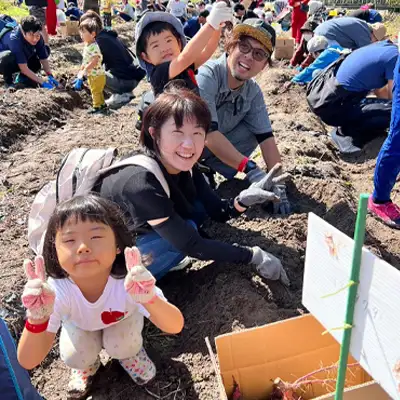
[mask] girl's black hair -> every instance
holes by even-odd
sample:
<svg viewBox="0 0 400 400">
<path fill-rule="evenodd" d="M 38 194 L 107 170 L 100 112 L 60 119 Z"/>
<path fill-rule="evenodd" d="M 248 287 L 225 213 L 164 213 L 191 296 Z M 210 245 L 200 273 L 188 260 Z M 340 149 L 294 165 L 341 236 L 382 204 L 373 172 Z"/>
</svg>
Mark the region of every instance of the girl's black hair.
<svg viewBox="0 0 400 400">
<path fill-rule="evenodd" d="M 124 254 L 124 248 L 133 246 L 133 237 L 129 231 L 126 224 L 122 213 L 118 205 L 95 194 L 89 194 L 85 196 L 77 196 L 59 204 L 56 208 L 49 221 L 45 238 L 43 250 L 43 255 L 46 268 L 46 273 L 53 278 L 58 279 L 67 278 L 68 274 L 63 270 L 59 263 L 56 250 L 55 243 L 56 234 L 58 230 L 63 228 L 66 222 L 71 218 L 75 218 L 75 220 L 84 222 L 89 221 L 102 223 L 108 226 L 113 230 L 116 240 L 116 245 L 121 252 L 117 255 L 111 270 L 111 275 L 115 278 L 124 278 L 127 273 Z"/>
</svg>

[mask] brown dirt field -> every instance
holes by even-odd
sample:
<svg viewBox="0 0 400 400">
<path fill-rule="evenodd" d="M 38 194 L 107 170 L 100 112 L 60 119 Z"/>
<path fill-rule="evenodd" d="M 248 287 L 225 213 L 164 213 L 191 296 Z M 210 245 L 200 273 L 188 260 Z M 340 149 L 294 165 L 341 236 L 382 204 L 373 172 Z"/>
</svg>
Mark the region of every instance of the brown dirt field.
<svg viewBox="0 0 400 400">
<path fill-rule="evenodd" d="M 250 267 L 213 263 L 197 262 L 187 271 L 171 273 L 159 282 L 168 299 L 182 309 L 186 322 L 181 335 L 165 336 L 148 323 L 145 328 L 146 347 L 158 368 L 157 379 L 145 388 L 135 387 L 117 363 L 104 361 L 104 366 L 97 376 L 91 398 L 100 400 L 133 398 L 137 400 L 165 399 L 174 400 L 215 400 L 218 396 L 215 376 L 204 340 L 207 335 L 212 339 L 220 334 L 265 324 L 298 315 L 306 311 L 301 304 L 302 279 L 307 229 L 307 213 L 314 212 L 347 234 L 352 236 L 358 195 L 372 190 L 372 176 L 376 155 L 382 140 L 371 143 L 360 156 L 341 159 L 326 135 L 326 129 L 308 109 L 303 88 L 295 88 L 281 94 L 283 84 L 290 78 L 290 72 L 277 65 L 257 78 L 262 87 L 286 170 L 294 176 L 287 192 L 293 207 L 293 214 L 284 219 L 272 217 L 262 208 L 252 210 L 242 217 L 227 224 L 210 223 L 206 230 L 211 236 L 228 242 L 259 246 L 280 257 L 292 282 L 290 289 L 260 279 Z M 32 200 L 42 185 L 54 177 L 62 157 L 73 147 L 118 147 L 122 154 L 138 147 L 138 135 L 134 128 L 136 116 L 135 101 L 107 117 L 87 116 L 88 96 L 62 91 L 52 93 L 42 90 L 26 90 L 13 93 L 0 92 L 0 263 L 2 270 L 0 277 L 1 316 L 6 320 L 17 338 L 23 323 L 23 312 L 19 297 L 25 281 L 22 269 L 22 259 L 31 255 L 27 243 L 27 218 Z M 59 359 L 57 345 L 41 366 L 32 372 L 32 380 L 47 400 L 64 399 L 69 371 Z M 397 233 L 369 216 L 367 226 L 367 245 L 395 267 L 399 265 L 400 239 Z M 56 38 L 51 59 L 66 83 L 79 66 L 81 45 L 75 40 L 62 41 Z M 227 196 L 238 192 L 244 182 L 236 180 L 230 183 L 222 182 L 219 192 Z M 126 40 L 133 36 L 132 24 L 119 29 Z M 143 82 L 135 92 L 138 100 L 148 85 Z"/>
</svg>

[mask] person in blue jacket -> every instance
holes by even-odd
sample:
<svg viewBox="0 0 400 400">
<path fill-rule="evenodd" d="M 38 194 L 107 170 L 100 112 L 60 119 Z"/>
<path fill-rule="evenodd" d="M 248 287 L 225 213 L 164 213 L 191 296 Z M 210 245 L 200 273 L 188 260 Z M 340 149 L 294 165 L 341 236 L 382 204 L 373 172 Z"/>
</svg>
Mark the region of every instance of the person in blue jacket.
<svg viewBox="0 0 400 400">
<path fill-rule="evenodd" d="M 340 45 L 334 44 L 328 47 L 328 41 L 325 37 L 321 36 L 314 36 L 307 44 L 308 51 L 314 56 L 315 60 L 312 64 L 293 77 L 291 81 L 292 83 L 303 84 L 309 83 L 315 76 L 317 74 L 339 58 L 341 54 L 344 49 Z"/>
<path fill-rule="evenodd" d="M 191 38 L 199 31 L 202 25 L 206 23 L 206 20 L 209 14 L 209 11 L 205 10 L 201 12 L 200 11 L 199 17 L 195 16 L 191 18 L 185 23 L 183 27 L 184 33 L 186 37 Z"/>
<path fill-rule="evenodd" d="M 390 195 L 400 171 L 400 58 L 399 56 L 394 71 L 394 80 L 392 102 L 392 112 L 391 117 L 390 132 L 383 145 L 378 156 L 374 176 L 374 191 L 368 202 L 368 211 L 387 225 L 399 229 L 400 227 L 400 207 L 391 201 Z"/>
</svg>

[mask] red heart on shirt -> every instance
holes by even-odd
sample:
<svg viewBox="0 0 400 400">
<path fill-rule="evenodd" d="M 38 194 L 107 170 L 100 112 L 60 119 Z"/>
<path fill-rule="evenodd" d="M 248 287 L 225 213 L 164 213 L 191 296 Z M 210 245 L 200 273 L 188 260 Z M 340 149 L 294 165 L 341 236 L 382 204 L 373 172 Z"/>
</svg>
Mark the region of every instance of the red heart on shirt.
<svg viewBox="0 0 400 400">
<path fill-rule="evenodd" d="M 125 315 L 125 313 L 124 312 L 116 311 L 111 311 L 111 308 L 110 311 L 106 311 L 102 312 L 101 317 L 102 322 L 107 325 L 110 324 L 117 322 L 123 319 Z"/>
</svg>

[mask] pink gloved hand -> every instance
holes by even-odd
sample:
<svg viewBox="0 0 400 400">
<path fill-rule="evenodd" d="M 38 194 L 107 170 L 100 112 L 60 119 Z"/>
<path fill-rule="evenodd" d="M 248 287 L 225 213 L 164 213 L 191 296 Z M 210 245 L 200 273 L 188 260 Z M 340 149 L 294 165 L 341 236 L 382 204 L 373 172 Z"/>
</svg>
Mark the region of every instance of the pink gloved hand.
<svg viewBox="0 0 400 400">
<path fill-rule="evenodd" d="M 124 282 L 125 289 L 128 292 L 135 302 L 143 304 L 149 303 L 156 295 L 155 283 L 156 281 L 152 274 L 142 265 L 141 257 L 139 249 L 136 246 L 131 248 L 125 248 L 125 255 L 126 265 L 128 272 Z"/>
<path fill-rule="evenodd" d="M 36 256 L 34 263 L 28 259 L 24 260 L 24 269 L 28 279 L 28 281 L 25 286 L 22 296 L 22 302 L 27 310 L 27 315 L 29 319 L 38 320 L 48 319 L 53 312 L 55 299 L 55 293 L 51 286 L 46 282 L 44 260 L 42 256 Z"/>
</svg>

